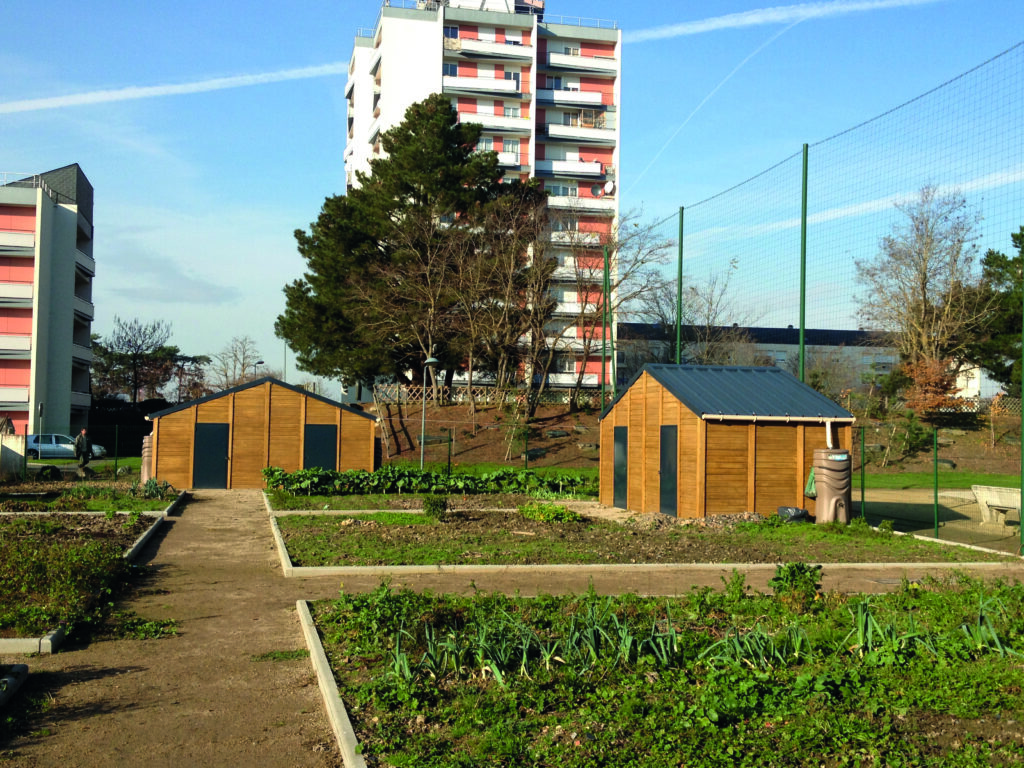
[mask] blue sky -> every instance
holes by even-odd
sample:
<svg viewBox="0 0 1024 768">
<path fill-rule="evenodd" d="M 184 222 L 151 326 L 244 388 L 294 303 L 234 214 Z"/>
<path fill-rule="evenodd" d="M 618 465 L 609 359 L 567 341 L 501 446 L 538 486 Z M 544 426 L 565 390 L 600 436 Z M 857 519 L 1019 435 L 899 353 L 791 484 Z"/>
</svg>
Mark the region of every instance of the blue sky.
<svg viewBox="0 0 1024 768">
<path fill-rule="evenodd" d="M 344 87 L 355 29 L 373 25 L 380 2 L 308 0 L 290 4 L 231 0 L 166 4 L 11 0 L 3 9 L 4 41 L 0 61 L 0 172 L 35 173 L 78 161 L 95 187 L 96 333 L 109 333 L 114 317 L 170 320 L 174 342 L 189 354 L 216 354 L 235 336 L 251 336 L 270 368 L 280 369 L 287 357 L 289 381 L 300 378 L 272 327 L 283 306 L 282 286 L 303 272 L 292 233 L 315 219 L 325 196 L 343 191 Z M 548 14 L 617 20 L 624 33 L 621 205 L 659 219 L 745 179 L 800 149 L 912 98 L 1017 43 L 1024 33 L 1024 4 L 1017 0 L 849 0 L 788 4 L 732 0 L 672 3 L 548 0 Z"/>
</svg>

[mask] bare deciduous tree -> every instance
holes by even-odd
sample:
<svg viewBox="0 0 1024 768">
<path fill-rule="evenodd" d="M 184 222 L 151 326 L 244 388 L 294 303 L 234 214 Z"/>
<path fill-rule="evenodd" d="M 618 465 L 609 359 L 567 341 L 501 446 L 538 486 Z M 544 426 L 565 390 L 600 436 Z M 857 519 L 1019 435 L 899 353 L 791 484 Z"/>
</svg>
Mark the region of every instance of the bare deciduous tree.
<svg viewBox="0 0 1024 768">
<path fill-rule="evenodd" d="M 976 240 L 975 227 L 979 218 L 959 192 L 944 193 L 934 186 L 925 186 L 914 201 L 896 206 L 906 218 L 880 241 L 879 250 L 873 259 L 857 262 L 857 280 L 863 286 L 859 315 L 866 325 L 886 332 L 903 359 L 911 363 L 926 360 L 958 359 L 970 340 L 971 329 L 977 328 L 988 306 L 979 288 L 980 278 L 975 269 Z"/>
<path fill-rule="evenodd" d="M 209 367 L 209 374 L 208 379 L 213 386 L 219 389 L 226 389 L 237 386 L 253 380 L 260 375 L 256 368 L 262 361 L 257 349 L 255 341 L 251 337 L 242 336 L 233 338 L 223 350 L 214 355 Z"/>
</svg>

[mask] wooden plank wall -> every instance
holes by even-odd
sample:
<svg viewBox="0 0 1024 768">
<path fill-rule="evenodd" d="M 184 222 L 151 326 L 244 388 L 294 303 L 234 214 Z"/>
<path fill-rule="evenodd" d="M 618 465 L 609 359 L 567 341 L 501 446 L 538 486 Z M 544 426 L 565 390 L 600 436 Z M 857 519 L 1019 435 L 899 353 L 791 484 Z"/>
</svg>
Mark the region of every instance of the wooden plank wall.
<svg viewBox="0 0 1024 768">
<path fill-rule="evenodd" d="M 720 514 L 739 513 L 747 510 L 749 463 L 749 431 L 746 423 L 707 423 L 705 474 L 706 478 L 706 499 L 705 514 Z"/>
<path fill-rule="evenodd" d="M 765 516 L 776 513 L 779 506 L 800 506 L 802 497 L 802 486 L 795 485 L 798 461 L 798 426 L 782 424 L 754 424 L 756 431 L 756 457 L 753 480 L 755 492 L 754 501 L 750 508 Z"/>
<path fill-rule="evenodd" d="M 300 469 L 302 464 L 304 431 L 300 428 L 303 423 L 303 408 L 306 398 L 301 394 L 285 388 L 274 386 L 270 394 L 270 422 L 273 427 L 273 438 L 269 442 L 267 466 L 277 466 L 289 473 Z M 288 429 L 287 425 L 297 425 Z"/>
<path fill-rule="evenodd" d="M 272 385 L 267 382 L 260 386 L 242 390 L 224 398 L 233 400 L 233 411 L 231 420 L 228 488 L 259 488 L 264 485 L 262 470 L 265 466 L 270 430 L 266 410 Z M 284 428 L 289 431 L 289 424 Z"/>
<path fill-rule="evenodd" d="M 171 414 L 154 421 L 154 436 L 152 456 L 152 477 L 169 483 L 177 489 L 189 488 L 192 484 L 192 466 L 196 413 L 195 408 Z"/>
<path fill-rule="evenodd" d="M 228 488 L 263 488 L 262 468 L 269 466 L 279 466 L 287 471 L 294 471 L 302 467 L 304 432 L 304 424 L 334 424 L 338 429 L 339 469 L 375 469 L 375 450 L 376 425 L 374 421 L 267 381 L 261 386 L 238 391 L 159 418 L 154 423 L 153 477 L 169 482 L 177 488 L 192 487 L 195 423 L 225 423 L 229 425 L 229 449 Z"/>
</svg>

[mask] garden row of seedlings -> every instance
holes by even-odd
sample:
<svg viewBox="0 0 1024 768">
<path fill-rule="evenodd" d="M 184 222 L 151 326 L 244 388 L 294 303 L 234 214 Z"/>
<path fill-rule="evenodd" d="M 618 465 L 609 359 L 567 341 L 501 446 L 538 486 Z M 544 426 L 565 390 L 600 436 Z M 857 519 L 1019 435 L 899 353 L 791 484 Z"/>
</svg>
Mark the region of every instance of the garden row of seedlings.
<svg viewBox="0 0 1024 768">
<path fill-rule="evenodd" d="M 454 681 L 491 678 L 504 687 L 512 676 L 528 677 L 540 670 L 566 669 L 578 674 L 611 667 L 667 669 L 686 667 L 695 661 L 711 667 L 737 665 L 764 671 L 818 661 L 825 656 L 845 656 L 880 666 L 900 665 L 920 656 L 972 658 L 985 654 L 1020 655 L 1001 640 L 991 616 L 1003 608 L 995 598 L 980 598 L 975 618 L 950 632 L 938 632 L 917 626 L 912 613 L 907 626 L 878 622 L 871 598 L 849 606 L 852 629 L 834 641 L 819 637 L 813 642 L 804 628 L 796 622 L 774 633 L 759 625 L 745 631 L 733 626 L 719 639 L 695 653 L 693 644 L 680 632 L 666 604 L 665 618 L 651 619 L 646 626 L 638 626 L 617 614 L 613 598 L 588 602 L 581 613 L 574 613 L 562 630 L 532 628 L 518 615 L 503 610 L 489 617 L 489 621 L 442 628 L 423 622 L 414 632 L 402 625 L 393 635 L 388 660 L 389 673 L 402 681 Z"/>
</svg>

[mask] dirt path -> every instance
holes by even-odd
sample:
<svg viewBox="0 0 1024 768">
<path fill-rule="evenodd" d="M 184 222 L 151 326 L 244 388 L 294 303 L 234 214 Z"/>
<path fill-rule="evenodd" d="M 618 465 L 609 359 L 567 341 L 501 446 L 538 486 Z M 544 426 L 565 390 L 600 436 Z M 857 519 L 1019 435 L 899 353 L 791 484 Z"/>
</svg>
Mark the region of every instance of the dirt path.
<svg viewBox="0 0 1024 768">
<path fill-rule="evenodd" d="M 283 578 L 259 491 L 201 491 L 147 548 L 142 559 L 155 571 L 148 585 L 123 606 L 146 618 L 173 618 L 179 622 L 180 634 L 173 639 L 105 641 L 63 648 L 56 655 L 30 658 L 4 657 L 0 661 L 28 663 L 31 677 L 20 695 L 48 701 L 47 711 L 30 726 L 34 733 L 0 746 L 0 765 L 21 768 L 235 766 L 336 768 L 341 762 L 308 659 L 254 662 L 256 655 L 305 647 L 295 610 L 295 600 L 334 597 L 341 586 L 337 577 Z M 463 593 L 497 590 L 522 593 L 581 591 L 592 585 L 598 592 L 687 593 L 696 585 L 720 588 L 732 565 L 682 566 L 669 571 L 601 574 L 578 569 L 540 574 L 497 572 L 486 575 L 439 574 L 393 578 L 392 585 Z M 937 571 L 926 566 L 825 566 L 823 584 L 826 590 L 878 592 L 899 588 L 901 577 L 915 578 Z M 764 591 L 775 566 L 744 567 L 749 585 Z M 381 582 L 380 576 L 345 577 L 345 590 L 371 590 Z M 985 569 L 978 572 L 1024 579 L 1024 565 L 997 570 Z"/>
</svg>

